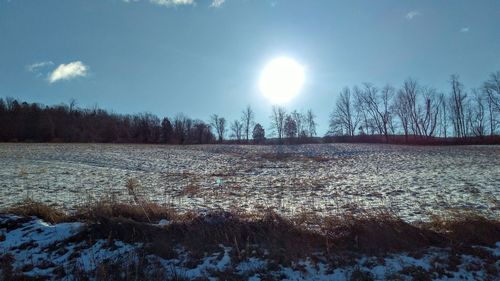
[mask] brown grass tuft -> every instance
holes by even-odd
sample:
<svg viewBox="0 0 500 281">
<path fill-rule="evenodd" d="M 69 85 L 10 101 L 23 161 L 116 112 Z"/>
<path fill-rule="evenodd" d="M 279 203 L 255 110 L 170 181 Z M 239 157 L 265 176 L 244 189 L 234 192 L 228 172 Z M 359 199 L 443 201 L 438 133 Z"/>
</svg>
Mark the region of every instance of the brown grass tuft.
<svg viewBox="0 0 500 281">
<path fill-rule="evenodd" d="M 22 216 L 35 216 L 44 220 L 51 223 L 57 223 L 69 220 L 69 218 L 64 212 L 60 211 L 55 208 L 43 203 L 35 201 L 31 199 L 26 199 L 21 202 L 6 210 L 6 213 L 10 213 Z"/>
<path fill-rule="evenodd" d="M 172 209 L 155 203 L 132 204 L 118 203 L 105 201 L 101 201 L 91 205 L 78 207 L 75 217 L 81 219 L 91 221 L 98 221 L 102 219 L 121 218 L 129 219 L 136 222 L 157 222 L 162 219 L 167 219 L 169 220 L 177 216 L 176 212 Z"/>
<path fill-rule="evenodd" d="M 316 156 L 312 156 L 302 155 L 291 153 L 262 153 L 258 155 L 260 158 L 265 159 L 271 161 L 304 161 L 321 162 L 325 162 L 330 161 L 330 158 L 323 156 L 318 155 Z"/>
<path fill-rule="evenodd" d="M 446 241 L 445 237 L 437 233 L 425 228 L 420 228 L 414 225 L 408 223 L 389 213 L 366 213 L 362 215 L 346 215 L 339 217 L 327 218 L 323 226 L 323 231 L 330 244 L 334 249 L 354 251 L 360 251 L 364 253 L 375 254 L 382 254 L 390 252 L 403 251 L 410 251 L 431 246 L 443 246 Z"/>
<path fill-rule="evenodd" d="M 444 215 L 438 216 L 433 216 L 431 222 L 424 226 L 425 227 L 442 234 L 449 238 L 453 244 L 465 244 L 469 245 L 473 244 L 478 245 L 491 245 L 500 240 L 500 221 L 498 220 L 489 219 L 477 213 L 470 211 L 466 211 L 454 210 L 454 211 Z"/>
<path fill-rule="evenodd" d="M 193 197 L 200 193 L 201 189 L 198 185 L 191 183 L 190 183 L 180 192 L 180 196 L 184 196 Z"/>
</svg>

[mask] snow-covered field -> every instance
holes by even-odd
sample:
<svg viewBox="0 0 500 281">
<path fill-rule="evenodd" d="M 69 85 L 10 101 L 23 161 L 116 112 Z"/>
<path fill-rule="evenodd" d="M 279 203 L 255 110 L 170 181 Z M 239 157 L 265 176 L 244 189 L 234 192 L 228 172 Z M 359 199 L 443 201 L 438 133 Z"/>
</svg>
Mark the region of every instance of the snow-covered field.
<svg viewBox="0 0 500 281">
<path fill-rule="evenodd" d="M 469 208 L 497 218 L 500 213 L 500 146 L 401 146 L 370 144 L 316 144 L 285 146 L 249 146 L 227 145 L 181 146 L 93 144 L 13 144 L 1 143 L 0 148 L 0 207 L 6 207 L 28 196 L 38 201 L 53 203 L 66 208 L 105 197 L 111 197 L 116 200 L 130 201 L 126 186 L 127 180 L 133 178 L 139 180 L 144 196 L 155 202 L 169 204 L 180 210 L 193 210 L 200 211 L 219 208 L 235 208 L 247 210 L 272 207 L 287 216 L 307 209 L 323 214 L 356 209 L 360 207 L 369 209 L 382 207 L 389 208 L 405 219 L 410 220 L 425 218 L 428 213 L 455 208 Z"/>
</svg>

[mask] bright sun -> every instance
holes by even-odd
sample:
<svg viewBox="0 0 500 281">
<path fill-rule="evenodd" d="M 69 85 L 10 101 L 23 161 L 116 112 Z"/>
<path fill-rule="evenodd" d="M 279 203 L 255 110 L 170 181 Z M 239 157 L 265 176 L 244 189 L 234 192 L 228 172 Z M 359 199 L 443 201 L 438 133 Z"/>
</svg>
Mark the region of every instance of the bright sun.
<svg viewBox="0 0 500 281">
<path fill-rule="evenodd" d="M 289 101 L 299 94 L 305 80 L 304 67 L 291 58 L 285 57 L 280 57 L 274 59 L 266 65 L 261 74 L 259 84 L 260 89 L 263 95 L 273 103 L 279 103 L 277 104 L 285 103 Z"/>
</svg>

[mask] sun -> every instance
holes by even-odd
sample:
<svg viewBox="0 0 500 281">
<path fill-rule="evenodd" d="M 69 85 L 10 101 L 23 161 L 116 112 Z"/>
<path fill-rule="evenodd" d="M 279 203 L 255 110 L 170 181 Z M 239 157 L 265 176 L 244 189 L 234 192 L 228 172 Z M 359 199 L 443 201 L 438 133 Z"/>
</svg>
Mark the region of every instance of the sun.
<svg viewBox="0 0 500 281">
<path fill-rule="evenodd" d="M 269 62 L 262 71 L 259 82 L 259 88 L 263 95 L 272 103 L 279 104 L 287 103 L 299 94 L 304 83 L 305 77 L 304 67 L 293 59 L 288 57 L 278 57 Z"/>
</svg>

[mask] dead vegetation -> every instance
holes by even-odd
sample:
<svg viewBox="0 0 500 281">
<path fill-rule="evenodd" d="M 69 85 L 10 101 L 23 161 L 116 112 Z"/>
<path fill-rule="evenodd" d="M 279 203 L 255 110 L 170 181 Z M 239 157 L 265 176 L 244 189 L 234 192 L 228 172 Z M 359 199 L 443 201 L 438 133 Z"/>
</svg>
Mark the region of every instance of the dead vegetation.
<svg viewBox="0 0 500 281">
<path fill-rule="evenodd" d="M 318 155 L 306 155 L 291 153 L 261 153 L 257 155 L 259 157 L 266 160 L 271 161 L 303 161 L 322 162 L 326 162 L 332 160 L 329 158 L 324 156 Z"/>
<path fill-rule="evenodd" d="M 412 251 L 432 246 L 445 246 L 447 239 L 443 234 L 435 232 L 425 227 L 420 227 L 406 222 L 387 212 L 367 213 L 363 213 L 360 215 L 347 214 L 342 216 L 326 218 L 321 230 L 329 242 L 329 247 L 338 250 L 358 251 L 370 254 L 382 254 L 391 252 L 408 251 Z"/>
<path fill-rule="evenodd" d="M 76 213 L 72 215 L 72 218 L 78 220 L 82 220 L 90 223 L 99 222 L 104 219 L 117 218 L 124 218 L 138 223 L 157 222 L 161 219 L 170 219 L 178 215 L 173 209 L 172 209 L 153 203 L 144 203 L 140 205 L 118 203 L 114 203 L 106 201 L 101 201 L 92 205 L 88 205 L 77 208 Z"/>
<path fill-rule="evenodd" d="M 267 269 L 271 271 L 281 266 L 297 266 L 296 261 L 307 258 L 318 258 L 336 266 L 356 264 L 356 257 L 363 255 L 384 256 L 392 253 L 407 252 L 417 256 L 428 247 L 450 248 L 452 255 L 445 261 L 452 270 L 461 262 L 459 254 L 467 254 L 479 257 L 492 265 L 497 261 L 490 252 L 479 249 L 474 245 L 491 246 L 500 240 L 500 222 L 472 213 L 456 213 L 434 217 L 431 222 L 413 224 L 405 222 L 389 212 L 366 212 L 350 213 L 326 218 L 313 213 L 303 213 L 291 218 L 284 217 L 270 210 L 253 213 L 220 211 L 207 213 L 178 213 L 170 208 L 146 202 L 142 204 L 122 204 L 109 201 L 103 201 L 77 208 L 75 213 L 70 215 L 51 207 L 32 201 L 25 201 L 3 212 L 24 216 L 36 216 L 52 223 L 67 221 L 82 221 L 86 223 L 86 229 L 76 237 L 71 238 L 71 242 L 104 239 L 111 245 L 114 240 L 131 243 L 142 242 L 141 257 L 152 255 L 167 259 L 178 258 L 179 253 L 175 250 L 179 245 L 187 252 L 193 265 L 199 264 L 208 253 L 219 252 L 221 245 L 231 247 L 231 260 L 237 262 L 252 257 L 260 258 L 271 261 Z M 158 274 L 164 277 L 165 271 L 153 271 L 137 270 L 138 266 L 152 266 L 145 260 L 140 260 L 126 266 L 131 278 L 150 278 L 149 274 Z M 97 280 L 119 280 L 112 276 L 121 266 L 119 264 L 100 264 L 94 273 Z M 0 263 L 4 276 L 14 276 L 9 265 L 9 256 L 2 256 Z M 353 272 L 354 280 L 368 280 L 363 272 Z M 493 265 L 488 268 L 494 275 L 498 273 Z M 0 228 L 11 229 L 16 226 L 0 225 Z M 168 224 L 158 225 L 159 220 L 167 220 Z M 233 272 L 217 272 L 233 277 Z M 413 275 L 430 274 L 412 271 Z M 178 280 L 183 280 L 182 276 L 177 276 Z M 79 272 L 83 277 L 87 273 Z"/>
<path fill-rule="evenodd" d="M 409 223 L 386 211 L 367 211 L 357 207 L 354 211 L 332 216 L 322 216 L 314 212 L 303 211 L 292 217 L 285 217 L 269 209 L 249 213 L 234 209 L 229 212 L 221 210 L 204 213 L 185 212 L 180 213 L 169 207 L 149 202 L 142 193 L 140 183 L 132 178 L 127 185 L 133 204 L 120 203 L 110 198 L 80 206 L 70 214 L 48 205 L 28 199 L 0 213 L 18 215 L 26 218 L 34 216 L 51 223 L 74 221 L 84 222 L 86 226 L 83 231 L 62 243 L 82 243 L 104 239 L 110 246 L 116 241 L 143 245 L 136 254 L 137 259 L 98 264 L 95 271 L 91 275 L 76 268 L 70 272 L 61 272 L 60 277 L 70 273 L 77 280 L 86 280 L 91 277 L 97 280 L 187 280 L 181 275 L 168 273 L 160 266 L 156 267 L 144 257 L 151 255 L 166 259 L 179 258 L 179 252 L 174 249 L 180 247 L 189 253 L 189 262 L 194 266 L 201 263 L 208 253 L 219 253 L 222 245 L 231 248 L 231 261 L 238 262 L 253 257 L 269 261 L 265 271 L 271 272 L 279 270 L 280 266 L 298 267 L 297 261 L 307 259 L 320 260 L 334 266 L 355 266 L 357 258 L 363 255 L 382 257 L 392 253 L 406 252 L 416 257 L 431 247 L 451 249 L 450 255 L 443 261 L 449 270 L 456 270 L 463 254 L 479 257 L 485 262 L 486 271 L 493 276 L 498 274 L 495 264 L 497 260 L 492 253 L 476 246 L 492 246 L 500 240 L 500 220 L 490 219 L 473 212 L 455 211 L 445 214 L 432 216 L 428 223 Z M 1 273 L 9 278 L 25 278 L 11 267 L 12 257 L 3 254 L 0 258 Z M 401 271 L 402 276 L 430 276 L 431 272 L 409 268 Z M 214 276 L 235 280 L 242 278 L 229 268 L 223 272 L 213 272 Z M 21 227 L 26 219 L 0 224 L 0 229 L 12 230 Z M 369 273 L 360 270 L 352 272 L 350 280 L 371 280 Z M 442 276 L 444 270 L 437 268 L 435 273 Z M 159 226 L 158 221 L 168 221 Z M 53 246 L 59 249 L 62 244 Z"/>
<path fill-rule="evenodd" d="M 186 185 L 180 193 L 180 194 L 178 195 L 183 196 L 193 197 L 197 195 L 201 192 L 201 187 L 198 185 L 194 183 L 188 183 L 190 184 Z"/>
<path fill-rule="evenodd" d="M 430 223 L 424 224 L 424 227 L 448 237 L 449 241 L 456 245 L 472 245 L 491 245 L 499 241 L 500 241 L 500 221 L 486 218 L 472 211 L 454 210 L 444 215 L 438 216 L 432 216 L 432 220 Z"/>
<path fill-rule="evenodd" d="M 241 253 L 248 253 L 250 245 L 269 250 L 270 255 L 290 261 L 320 251 L 333 254 L 347 251 L 372 254 L 381 254 L 403 251 L 412 251 L 433 246 L 439 247 L 459 245 L 492 245 L 500 240 L 500 221 L 487 218 L 471 212 L 453 213 L 433 217 L 429 223 L 409 223 L 388 212 L 363 211 L 327 217 L 320 216 L 313 213 L 301 213 L 291 218 L 284 217 L 270 210 L 265 210 L 253 213 L 246 213 L 235 210 L 230 212 L 222 211 L 199 214 L 191 212 L 179 213 L 171 208 L 148 202 L 141 204 L 127 204 L 103 201 L 77 208 L 75 213 L 70 215 L 39 202 L 27 200 L 3 212 L 24 216 L 35 216 L 52 223 L 67 221 L 85 221 L 95 237 L 110 238 L 132 242 L 153 241 L 171 247 L 175 244 L 180 244 L 192 252 L 203 252 L 222 244 L 234 247 Z M 155 225 L 159 220 L 169 220 L 169 225 L 160 228 Z"/>
<path fill-rule="evenodd" d="M 57 223 L 69 220 L 69 216 L 56 208 L 40 202 L 35 201 L 28 198 L 20 202 L 5 210 L 4 209 L 4 213 L 10 213 L 22 216 L 34 216 L 44 220 L 51 223 Z"/>
</svg>

